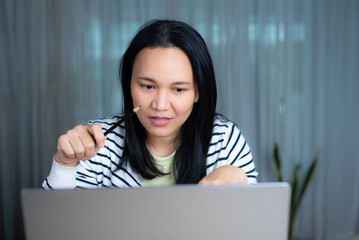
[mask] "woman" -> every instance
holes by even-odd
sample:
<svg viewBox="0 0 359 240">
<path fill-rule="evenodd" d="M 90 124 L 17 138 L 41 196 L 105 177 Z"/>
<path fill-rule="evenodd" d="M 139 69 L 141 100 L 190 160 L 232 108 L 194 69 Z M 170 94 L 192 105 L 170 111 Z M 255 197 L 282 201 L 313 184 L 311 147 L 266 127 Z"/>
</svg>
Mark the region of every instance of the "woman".
<svg viewBox="0 0 359 240">
<path fill-rule="evenodd" d="M 115 116 L 111 118 L 92 121 L 88 126 L 79 125 L 58 138 L 58 148 L 50 174 L 43 184 L 44 189 L 61 188 L 88 188 L 153 186 L 190 183 L 209 184 L 242 183 L 255 183 L 257 174 L 249 147 L 236 125 L 215 113 L 217 93 L 213 66 L 206 44 L 198 32 L 188 25 L 178 21 L 158 20 L 150 22 L 141 28 L 130 44 L 122 59 L 120 72 L 124 101 L 124 116 Z M 121 118 L 129 116 L 137 105 L 141 108 L 136 114 L 106 136 L 102 132 L 108 129 Z"/>
</svg>

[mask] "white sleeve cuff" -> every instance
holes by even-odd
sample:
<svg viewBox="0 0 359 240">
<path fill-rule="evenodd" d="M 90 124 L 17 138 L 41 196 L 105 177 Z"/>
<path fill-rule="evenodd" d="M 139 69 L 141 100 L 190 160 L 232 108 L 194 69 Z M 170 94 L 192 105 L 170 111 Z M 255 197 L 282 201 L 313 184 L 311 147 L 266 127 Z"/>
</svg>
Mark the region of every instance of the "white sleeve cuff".
<svg viewBox="0 0 359 240">
<path fill-rule="evenodd" d="M 55 161 L 54 157 L 50 173 L 47 179 L 52 188 L 57 189 L 75 189 L 76 185 L 76 175 L 79 164 L 75 167 L 67 167 L 63 166 Z"/>
<path fill-rule="evenodd" d="M 257 182 L 256 178 L 248 178 L 247 176 L 248 184 L 257 184 Z"/>
</svg>

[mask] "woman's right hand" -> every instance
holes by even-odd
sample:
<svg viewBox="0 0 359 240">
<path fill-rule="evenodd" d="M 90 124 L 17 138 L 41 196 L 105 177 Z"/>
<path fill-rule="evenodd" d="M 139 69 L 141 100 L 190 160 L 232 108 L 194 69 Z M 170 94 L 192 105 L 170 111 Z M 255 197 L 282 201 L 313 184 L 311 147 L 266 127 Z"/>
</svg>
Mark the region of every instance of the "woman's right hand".
<svg viewBox="0 0 359 240">
<path fill-rule="evenodd" d="M 70 167 L 74 167 L 79 164 L 79 160 L 86 160 L 90 159 L 95 156 L 100 149 L 105 146 L 105 142 L 106 138 L 99 124 L 94 124 L 92 125 L 79 125 L 74 128 L 70 130 L 65 134 L 60 136 L 58 140 L 57 151 L 54 157 L 56 162 L 64 166 Z"/>
</svg>

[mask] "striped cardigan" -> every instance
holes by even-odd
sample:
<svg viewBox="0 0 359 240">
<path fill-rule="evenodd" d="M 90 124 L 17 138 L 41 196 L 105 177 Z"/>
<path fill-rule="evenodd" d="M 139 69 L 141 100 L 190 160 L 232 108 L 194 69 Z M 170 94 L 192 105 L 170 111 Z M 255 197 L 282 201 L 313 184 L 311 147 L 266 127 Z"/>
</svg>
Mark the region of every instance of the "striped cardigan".
<svg viewBox="0 0 359 240">
<path fill-rule="evenodd" d="M 106 144 L 91 160 L 81 161 L 77 167 L 66 167 L 62 166 L 53 160 L 53 164 L 49 175 L 44 181 L 42 185 L 43 189 L 78 188 L 111 188 L 134 187 L 140 187 L 145 180 L 131 169 L 129 165 L 124 165 L 119 170 L 115 171 L 123 152 L 125 130 L 123 124 L 107 135 Z M 256 183 L 257 174 L 250 149 L 245 139 L 237 126 L 233 123 L 220 116 L 216 116 L 214 122 L 213 132 L 207 157 L 207 175 L 215 169 L 224 165 L 231 165 L 242 168 L 246 173 L 249 183 Z M 101 125 L 104 131 L 106 130 L 120 119 L 120 116 L 115 116 L 111 118 L 95 120 L 89 122 L 90 124 L 97 123 Z"/>
</svg>

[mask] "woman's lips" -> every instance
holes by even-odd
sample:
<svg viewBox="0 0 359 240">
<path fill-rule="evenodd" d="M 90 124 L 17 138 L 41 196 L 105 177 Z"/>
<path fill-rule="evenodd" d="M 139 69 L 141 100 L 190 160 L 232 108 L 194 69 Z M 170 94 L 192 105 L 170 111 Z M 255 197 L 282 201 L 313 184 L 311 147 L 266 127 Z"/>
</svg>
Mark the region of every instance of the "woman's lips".
<svg viewBox="0 0 359 240">
<path fill-rule="evenodd" d="M 167 125 L 170 121 L 171 120 L 170 118 L 160 117 L 150 117 L 150 119 L 153 125 L 154 124 L 156 126 L 163 126 Z"/>
</svg>

